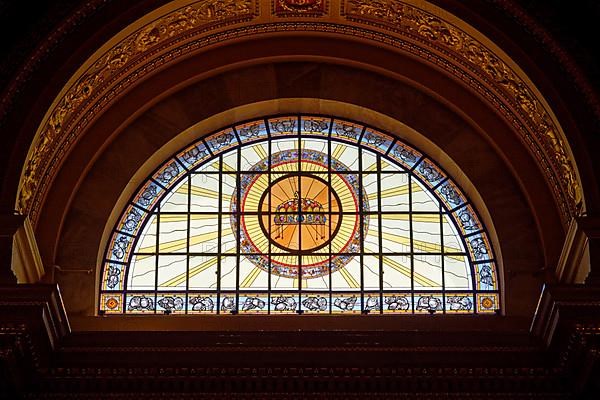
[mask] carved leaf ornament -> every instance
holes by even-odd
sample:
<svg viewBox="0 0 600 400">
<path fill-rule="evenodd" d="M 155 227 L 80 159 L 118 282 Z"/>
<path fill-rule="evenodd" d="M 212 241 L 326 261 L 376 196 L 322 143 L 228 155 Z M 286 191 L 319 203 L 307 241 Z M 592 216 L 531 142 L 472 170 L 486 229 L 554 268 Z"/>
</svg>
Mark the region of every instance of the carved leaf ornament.
<svg viewBox="0 0 600 400">
<path fill-rule="evenodd" d="M 150 54 L 160 45 L 172 47 L 183 34 L 201 37 L 207 32 L 228 24 L 247 22 L 254 25 L 251 30 L 238 28 L 223 33 L 225 39 L 240 35 L 250 34 L 257 29 L 254 19 L 259 14 L 258 3 L 253 0 L 203 0 L 171 12 L 132 33 L 96 60 L 66 92 L 43 123 L 25 164 L 17 204 L 18 211 L 29 215 L 35 225 L 39 210 L 58 167 L 91 118 L 100 113 L 107 101 L 101 97 L 143 57 L 151 58 Z M 341 2 L 340 12 L 348 21 L 377 26 L 396 36 L 406 36 L 419 39 L 424 46 L 437 46 L 449 51 L 453 63 L 469 69 L 503 95 L 510 105 L 506 112 L 512 119 L 525 121 L 526 127 L 519 126 L 520 132 L 538 162 L 557 198 L 565 223 L 581 210 L 582 194 L 574 166 L 561 132 L 536 94 L 501 58 L 467 33 L 439 17 L 414 6 L 398 0 L 346 0 Z M 366 29 L 343 25 L 320 23 L 290 25 L 286 20 L 264 25 L 266 31 L 297 29 L 328 30 L 336 29 L 345 34 L 363 35 Z M 290 18 L 304 10 L 308 11 L 325 7 L 327 2 L 319 0 L 275 0 L 274 5 L 294 11 Z"/>
</svg>

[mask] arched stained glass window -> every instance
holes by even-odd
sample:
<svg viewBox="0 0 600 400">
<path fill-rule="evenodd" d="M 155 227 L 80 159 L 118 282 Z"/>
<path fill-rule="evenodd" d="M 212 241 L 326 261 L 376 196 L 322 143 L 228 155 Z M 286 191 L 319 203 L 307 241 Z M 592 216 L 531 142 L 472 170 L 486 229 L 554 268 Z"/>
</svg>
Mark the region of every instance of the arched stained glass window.
<svg viewBox="0 0 600 400">
<path fill-rule="evenodd" d="M 139 188 L 117 222 L 107 247 L 100 284 L 99 311 L 106 313 L 185 313 L 190 314 L 279 313 L 489 313 L 499 309 L 497 265 L 488 237 L 475 209 L 451 179 L 432 159 L 395 138 L 364 125 L 336 118 L 303 115 L 261 119 L 229 127 L 200 140 L 171 157 Z"/>
</svg>

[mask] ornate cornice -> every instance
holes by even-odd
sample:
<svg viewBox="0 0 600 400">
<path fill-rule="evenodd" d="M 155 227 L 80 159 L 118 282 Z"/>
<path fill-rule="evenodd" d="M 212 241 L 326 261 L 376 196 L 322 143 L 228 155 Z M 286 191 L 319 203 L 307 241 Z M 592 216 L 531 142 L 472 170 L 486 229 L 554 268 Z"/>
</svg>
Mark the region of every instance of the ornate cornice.
<svg viewBox="0 0 600 400">
<path fill-rule="evenodd" d="M 486 340 L 495 345 L 462 345 L 473 341 L 474 331 L 440 332 L 434 342 L 450 342 L 444 345 L 448 352 L 435 345 L 427 346 L 433 337 L 422 332 L 403 332 L 420 336 L 408 341 L 403 352 L 400 345 L 390 347 L 389 343 L 402 341 L 402 332 L 295 331 L 275 332 L 254 331 L 240 332 L 124 332 L 120 331 L 70 332 L 58 290 L 55 285 L 15 285 L 0 287 L 0 364 L 9 368 L 9 374 L 0 375 L 0 387 L 8 387 L 11 398 L 50 399 L 139 398 L 141 392 L 149 398 L 277 398 L 363 398 L 372 395 L 377 398 L 565 398 L 574 393 L 580 395 L 592 392 L 596 381 L 600 346 L 599 303 L 595 300 L 598 289 L 575 285 L 550 287 L 544 292 L 533 329 L 534 334 L 550 341 L 544 344 L 530 337 L 523 346 L 505 345 L 512 340 L 506 334 L 489 332 Z M 188 338 L 183 342 L 195 343 L 210 337 L 205 346 L 188 347 L 182 352 L 180 333 Z M 545 327 L 550 325 L 557 334 L 546 336 Z M 333 349 L 330 344 L 336 336 L 341 343 Z M 252 340 L 266 345 L 256 347 L 251 345 Z M 527 333 L 521 332 L 521 339 L 527 339 Z"/>
<path fill-rule="evenodd" d="M 340 392 L 329 392 L 325 393 L 313 392 L 295 392 L 289 391 L 261 393 L 233 392 L 209 392 L 200 394 L 196 393 L 177 392 L 161 393 L 144 393 L 144 399 L 155 400 L 170 400 L 174 399 L 189 400 L 195 399 L 210 400 L 311 400 L 361 400 L 366 398 L 376 400 L 421 400 L 464 399 L 472 400 L 485 399 L 558 399 L 563 400 L 573 398 L 565 393 L 490 393 L 486 392 L 480 393 L 465 392 L 451 393 L 447 392 L 437 393 L 427 393 L 412 391 L 403 393 L 359 392 L 349 392 L 340 390 Z M 56 399 L 99 400 L 136 400 L 140 398 L 138 393 L 131 394 L 127 393 L 112 394 L 106 393 L 75 394 L 65 393 L 28 394 L 23 399 L 45 399 L 52 400 Z"/>
<path fill-rule="evenodd" d="M 195 3 L 167 14 L 133 32 L 104 53 L 96 57 L 89 68 L 80 75 L 57 102 L 42 124 L 24 167 L 17 204 L 18 210 L 29 215 L 35 225 L 46 194 L 61 164 L 70 150 L 83 134 L 89 123 L 101 114 L 108 105 L 151 72 L 209 45 L 259 33 L 294 32 L 317 32 L 338 34 L 377 42 L 412 54 L 447 71 L 478 92 L 510 122 L 539 164 L 554 194 L 565 224 L 581 210 L 582 194 L 577 173 L 564 136 L 536 90 L 504 61 L 505 55 L 495 53 L 465 31 L 435 15 L 401 1 L 372 2 L 349 0 L 342 2 L 340 12 L 347 23 L 317 22 L 293 22 L 280 18 L 270 23 L 258 23 L 258 4 L 251 0 L 212 0 Z M 237 27 L 228 28 L 232 24 L 244 24 Z"/>
<path fill-rule="evenodd" d="M 167 392 L 169 383 L 184 382 L 196 395 L 216 393 L 229 394 L 240 394 L 248 391 L 259 398 L 279 388 L 283 392 L 294 392 L 317 396 L 327 393 L 362 393 L 364 399 L 368 393 L 382 393 L 405 396 L 418 386 L 422 394 L 442 396 L 451 393 L 462 393 L 464 398 L 470 393 L 480 393 L 503 392 L 511 398 L 523 393 L 544 393 L 548 395 L 565 392 L 565 387 L 561 384 L 559 371 L 535 368 L 366 368 L 356 364 L 343 367 L 248 367 L 182 368 L 54 368 L 46 372 L 44 376 L 46 393 L 62 385 L 77 385 L 81 395 L 93 388 L 104 393 L 110 393 L 115 386 L 121 386 L 124 380 L 128 380 L 127 391 L 144 391 L 150 382 L 154 390 Z M 249 384 L 252 388 L 244 390 Z"/>
</svg>

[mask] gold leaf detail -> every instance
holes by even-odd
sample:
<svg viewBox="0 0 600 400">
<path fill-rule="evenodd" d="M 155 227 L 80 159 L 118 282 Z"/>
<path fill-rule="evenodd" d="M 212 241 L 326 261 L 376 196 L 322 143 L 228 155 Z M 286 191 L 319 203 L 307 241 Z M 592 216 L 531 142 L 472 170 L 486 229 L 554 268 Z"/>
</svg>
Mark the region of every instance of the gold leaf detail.
<svg viewBox="0 0 600 400">
<path fill-rule="evenodd" d="M 582 200 L 582 195 L 572 162 L 567 153 L 566 147 L 560 136 L 559 131 L 542 105 L 518 75 L 504 62 L 482 44 L 464 32 L 437 17 L 415 7 L 406 4 L 398 0 L 346 0 L 346 13 L 351 19 L 378 24 L 383 24 L 395 31 L 402 31 L 425 39 L 431 43 L 445 46 L 478 70 L 483 72 L 492 81 L 509 97 L 528 120 L 529 126 L 554 162 L 556 169 L 570 202 L 571 212 L 576 211 Z"/>
<path fill-rule="evenodd" d="M 46 122 L 30 156 L 27 161 L 17 203 L 18 210 L 23 213 L 28 213 L 32 199 L 35 195 L 43 171 L 65 134 L 65 126 L 80 111 L 86 101 L 102 84 L 118 74 L 135 57 L 145 52 L 164 40 L 180 34 L 181 32 L 214 24 L 229 18 L 236 18 L 254 15 L 253 0 L 207 0 L 197 2 L 185 8 L 173 12 L 130 35 L 100 58 L 66 94 L 59 102 Z"/>
</svg>

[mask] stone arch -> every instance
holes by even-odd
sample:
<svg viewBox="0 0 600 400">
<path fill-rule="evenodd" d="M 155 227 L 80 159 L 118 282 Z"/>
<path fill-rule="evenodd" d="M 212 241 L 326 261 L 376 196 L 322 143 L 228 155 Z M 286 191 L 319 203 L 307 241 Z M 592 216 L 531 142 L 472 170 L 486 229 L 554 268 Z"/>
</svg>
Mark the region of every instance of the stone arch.
<svg viewBox="0 0 600 400">
<path fill-rule="evenodd" d="M 47 164 L 46 178 L 41 180 L 32 219 L 45 222 L 36 226 L 43 258 L 46 264 L 70 267 L 95 264 L 89 253 L 73 251 L 82 247 L 78 237 L 94 238 L 92 243 L 99 243 L 99 216 L 85 212 L 85 203 L 95 199 L 105 218 L 108 214 L 105 209 L 116 194 L 111 193 L 99 200 L 91 186 L 98 183 L 97 176 L 107 175 L 101 184 L 112 189 L 125 188 L 124 182 L 138 170 L 142 163 L 170 139 L 199 121 L 250 104 L 288 98 L 329 100 L 360 106 L 399 121 L 423 133 L 457 163 L 482 194 L 487 204 L 521 204 L 490 218 L 517 222 L 524 227 L 519 235 L 501 241 L 515 249 L 506 278 L 528 283 L 514 285 L 518 293 L 515 298 L 531 297 L 521 306 L 523 314 L 532 313 L 534 294 L 544 281 L 549 283 L 555 278 L 544 267 L 557 261 L 568 218 L 578 212 L 577 178 L 564 180 L 575 184 L 570 188 L 561 186 L 562 167 L 550 168 L 554 160 L 545 153 L 543 140 L 537 144 L 534 133 L 527 131 L 527 115 L 521 115 L 539 97 L 510 61 L 498 61 L 496 72 L 508 79 L 491 80 L 477 65 L 461 64 L 460 53 L 452 54 L 453 38 L 460 37 L 475 46 L 484 42 L 483 51 L 493 46 L 482 35 L 468 36 L 458 21 L 448 22 L 436 14 L 435 8 L 420 10 L 411 5 L 409 9 L 426 18 L 423 26 L 430 27 L 412 38 L 409 32 L 391 30 L 389 21 L 363 20 L 347 12 L 330 16 L 338 21 L 262 24 L 255 20 L 253 9 L 218 26 L 200 24 L 197 28 L 174 33 L 170 42 L 158 37 L 160 49 L 148 41 L 139 57 L 125 57 L 113 39 L 100 53 L 107 55 L 106 64 L 87 64 L 83 68 L 100 66 L 105 81 L 93 88 L 75 76 L 55 105 L 77 106 L 69 119 L 55 108 L 50 110 L 41 128 L 61 129 L 58 161 Z M 523 89 L 535 99 L 527 104 L 512 103 L 506 89 Z M 124 154 L 115 148 L 125 145 L 135 135 L 144 137 L 135 154 Z M 51 156 L 35 157 L 35 146 L 50 144 L 53 135 L 43 136 L 34 143 L 34 165 L 44 165 Z M 68 287 L 82 286 L 83 282 L 59 274 L 56 278 Z M 485 178 L 498 171 L 495 179 L 507 179 L 496 186 Z M 132 27 L 120 37 L 140 37 Z M 568 143 L 552 132 L 558 139 L 549 143 L 564 146 Z M 83 220 L 93 223 L 95 233 L 88 232 Z M 89 313 L 89 307 L 76 307 L 78 313 Z M 473 154 L 487 154 L 483 163 Z M 75 299 L 81 292 L 76 288 L 72 293 Z M 568 145 L 564 154 L 569 163 Z M 150 132 L 158 126 L 162 132 Z M 533 147 L 523 144 L 529 139 Z"/>
</svg>

